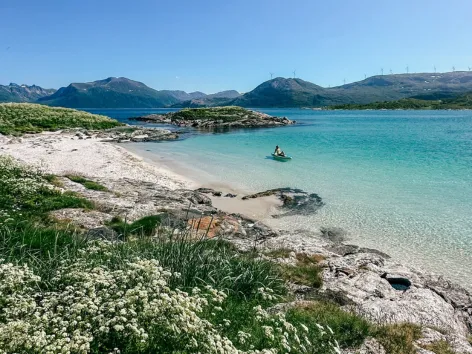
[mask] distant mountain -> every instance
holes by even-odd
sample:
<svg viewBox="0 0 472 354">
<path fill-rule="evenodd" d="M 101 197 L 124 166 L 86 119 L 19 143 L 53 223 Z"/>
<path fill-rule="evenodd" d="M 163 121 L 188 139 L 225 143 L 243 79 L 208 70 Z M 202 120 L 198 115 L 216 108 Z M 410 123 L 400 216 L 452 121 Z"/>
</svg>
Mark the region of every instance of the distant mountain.
<svg viewBox="0 0 472 354">
<path fill-rule="evenodd" d="M 330 93 L 334 93 L 338 96 L 344 96 L 345 102 L 341 103 L 351 103 L 364 104 L 379 101 L 388 101 L 411 97 L 451 97 L 455 95 L 472 91 L 472 72 L 458 71 L 459 72 L 436 73 L 425 73 L 403 74 L 373 76 L 364 80 L 329 89 Z"/>
<path fill-rule="evenodd" d="M 39 99 L 37 102 L 53 106 L 59 106 L 73 108 L 142 108 L 163 107 L 172 105 L 180 101 L 176 96 L 169 91 L 158 91 L 151 88 L 142 83 L 124 78 L 111 77 L 106 79 L 87 83 L 73 83 L 66 87 L 61 88 L 53 94 Z"/>
<path fill-rule="evenodd" d="M 196 92 L 188 93 L 184 91 L 176 90 L 164 90 L 159 92 L 164 92 L 169 94 L 173 96 L 180 101 L 186 101 L 194 99 L 199 99 L 207 96 L 205 93 L 197 91 Z"/>
<path fill-rule="evenodd" d="M 151 108 L 162 107 L 181 106 L 183 102 L 190 102 L 194 100 L 207 100 L 220 99 L 225 101 L 232 99 L 240 95 L 235 91 L 226 91 L 212 95 L 207 95 L 201 92 L 197 92 L 187 93 L 183 91 L 175 90 L 156 90 L 151 88 L 140 82 L 121 77 L 119 78 L 111 77 L 106 79 L 87 83 L 74 83 L 60 89 L 50 96 L 39 98 L 37 102 L 49 105 L 73 108 Z"/>
<path fill-rule="evenodd" d="M 41 87 L 34 85 L 30 86 L 26 85 L 18 85 L 14 83 L 10 83 L 8 86 L 0 85 L 0 102 L 33 102 L 42 97 L 47 96 L 52 94 L 57 90 L 53 89 L 45 89 Z"/>
<path fill-rule="evenodd" d="M 207 107 L 220 106 L 224 105 L 229 102 L 242 95 L 239 92 L 234 90 L 228 90 L 204 96 L 202 97 L 184 101 L 173 105 L 173 107 L 180 108 L 184 107 L 189 108 Z"/>
<path fill-rule="evenodd" d="M 465 94 L 461 94 L 451 98 L 451 97 L 434 100 L 428 99 L 404 98 L 399 100 L 389 101 L 375 102 L 367 104 L 351 104 L 335 105 L 327 107 L 325 109 L 338 110 L 338 109 L 345 110 L 396 110 L 400 109 L 407 110 L 437 110 L 452 109 L 456 110 L 461 109 L 472 109 L 472 93 L 467 93 Z"/>
<path fill-rule="evenodd" d="M 300 79 L 295 79 L 278 77 L 265 82 L 258 86 L 253 90 L 232 101 L 231 104 L 246 107 L 290 107 L 313 106 L 320 106 L 332 104 L 332 99 L 326 96 L 329 92 L 320 86 L 314 84 Z"/>
<path fill-rule="evenodd" d="M 37 86 L 17 85 L 0 86 L 0 102 L 36 102 L 49 105 L 73 108 L 146 108 L 169 107 L 206 107 L 232 105 L 247 107 L 321 107 L 348 104 L 367 104 L 377 102 L 394 101 L 406 98 L 425 100 L 438 100 L 451 98 L 472 91 L 472 72 L 459 71 L 444 73 L 421 73 L 372 76 L 364 80 L 336 87 L 325 88 L 299 78 L 276 78 L 262 83 L 253 90 L 242 95 L 234 90 L 225 91 L 209 95 L 198 91 L 190 93 L 176 90 L 155 90 L 142 83 L 121 77 L 114 77 L 87 83 L 73 83 L 56 91 L 51 89 L 47 90 Z"/>
<path fill-rule="evenodd" d="M 276 78 L 263 83 L 251 91 L 232 101 L 225 103 L 246 107 L 318 107 L 343 104 L 364 104 L 381 101 L 390 101 L 413 97 L 420 98 L 431 97 L 431 99 L 445 98 L 472 91 L 472 72 L 465 72 L 403 74 L 373 76 L 364 80 L 332 88 L 324 88 L 306 81 L 299 79 Z"/>
</svg>

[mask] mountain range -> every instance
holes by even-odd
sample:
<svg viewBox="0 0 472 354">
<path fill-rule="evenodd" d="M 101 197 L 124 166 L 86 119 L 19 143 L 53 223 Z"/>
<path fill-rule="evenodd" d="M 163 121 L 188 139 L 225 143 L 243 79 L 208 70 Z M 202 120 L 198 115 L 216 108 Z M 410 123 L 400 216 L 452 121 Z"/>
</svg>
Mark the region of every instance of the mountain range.
<svg viewBox="0 0 472 354">
<path fill-rule="evenodd" d="M 364 80 L 330 88 L 326 88 L 298 78 L 286 78 L 278 77 L 261 84 L 251 91 L 244 94 L 231 90 L 209 95 L 201 92 L 187 93 L 183 91 L 163 90 L 155 90 L 142 83 L 121 77 L 114 77 L 87 83 L 74 83 L 56 90 L 32 86 L 11 84 L 7 86 L 0 86 L 0 102 L 36 102 L 48 105 L 76 108 L 147 108 L 170 107 L 196 107 L 230 105 L 236 105 L 244 107 L 320 107 L 344 104 L 365 104 L 382 101 L 392 101 L 407 98 L 413 98 L 425 100 L 435 100 L 454 97 L 472 91 L 472 72 L 458 71 L 443 73 L 425 73 L 380 75 L 369 77 Z"/>
<path fill-rule="evenodd" d="M 33 102 L 43 97 L 53 94 L 57 90 L 51 89 L 44 89 L 38 86 L 34 85 L 30 86 L 26 85 L 19 85 L 14 83 L 10 83 L 10 84 L 6 86 L 0 85 L 0 102 Z"/>
</svg>

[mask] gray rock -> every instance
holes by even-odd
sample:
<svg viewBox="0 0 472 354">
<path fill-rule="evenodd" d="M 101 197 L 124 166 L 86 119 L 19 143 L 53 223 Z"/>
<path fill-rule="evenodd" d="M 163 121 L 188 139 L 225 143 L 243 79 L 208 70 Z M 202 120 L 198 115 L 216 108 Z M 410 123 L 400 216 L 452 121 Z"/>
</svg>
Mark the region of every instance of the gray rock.
<svg viewBox="0 0 472 354">
<path fill-rule="evenodd" d="M 420 273 L 386 259 L 379 254 L 367 253 L 354 253 L 339 257 L 328 259 L 328 265 L 323 274 L 324 282 L 323 289 L 329 289 L 333 291 L 342 291 L 356 304 L 355 308 L 357 312 L 375 322 L 384 323 L 407 322 L 436 327 L 464 336 L 469 333 L 468 324 L 471 315 L 464 309 L 463 304 L 460 307 L 444 299 L 450 297 L 446 289 L 442 289 L 447 292 L 441 296 L 436 292 L 430 289 L 427 284 L 428 278 Z M 386 279 L 381 277 L 385 273 L 390 274 L 394 277 L 400 277 L 408 279 L 412 284 L 408 290 L 404 291 L 395 290 Z M 347 268 L 353 271 L 349 275 L 342 271 Z"/>
<path fill-rule="evenodd" d="M 326 238 L 331 241 L 336 243 L 343 242 L 346 238 L 347 232 L 344 230 L 340 228 L 334 227 L 323 227 L 319 229 L 323 237 Z"/>
<path fill-rule="evenodd" d="M 85 210 L 81 208 L 68 208 L 64 209 L 61 209 L 50 212 L 50 216 L 54 218 L 63 222 L 69 222 L 77 227 L 85 229 L 89 229 L 101 227 L 106 222 L 112 220 L 112 215 L 98 211 L 92 210 Z"/>
<path fill-rule="evenodd" d="M 115 241 L 119 240 L 119 237 L 118 233 L 111 229 L 106 227 L 97 227 L 99 228 L 94 228 L 87 231 L 85 235 L 86 238 L 92 240 L 102 240 Z"/>
</svg>

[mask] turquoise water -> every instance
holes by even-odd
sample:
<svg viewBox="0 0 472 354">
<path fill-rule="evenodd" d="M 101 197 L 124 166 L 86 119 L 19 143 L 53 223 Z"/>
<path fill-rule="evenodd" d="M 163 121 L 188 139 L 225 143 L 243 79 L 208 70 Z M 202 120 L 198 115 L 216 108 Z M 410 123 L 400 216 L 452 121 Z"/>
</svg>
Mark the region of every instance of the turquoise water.
<svg viewBox="0 0 472 354">
<path fill-rule="evenodd" d="M 279 110 L 267 109 L 263 112 L 296 120 L 301 124 L 289 127 L 252 130 L 240 130 L 225 134 L 198 134 L 181 141 L 169 143 L 148 143 L 137 146 L 158 156 L 178 161 L 195 178 L 215 183 L 229 184 L 249 192 L 287 186 L 300 188 L 320 195 L 326 204 L 317 214 L 308 216 L 292 216 L 270 221 L 271 225 L 282 228 L 318 230 L 322 226 L 340 227 L 349 232 L 349 242 L 382 250 L 399 260 L 443 274 L 469 287 L 472 282 L 472 158 L 472 111 L 355 111 L 337 111 Z M 278 162 L 268 157 L 277 144 L 294 159 L 288 162 Z"/>
</svg>

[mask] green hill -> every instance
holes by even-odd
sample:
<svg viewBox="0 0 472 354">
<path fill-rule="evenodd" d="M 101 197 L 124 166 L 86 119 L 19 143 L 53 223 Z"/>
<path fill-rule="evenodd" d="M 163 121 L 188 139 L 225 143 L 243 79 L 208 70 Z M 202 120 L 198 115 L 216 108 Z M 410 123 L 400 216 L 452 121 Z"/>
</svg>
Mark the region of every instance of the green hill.
<svg viewBox="0 0 472 354">
<path fill-rule="evenodd" d="M 61 129 L 70 128 L 105 129 L 123 125 L 117 121 L 107 117 L 67 108 L 55 108 L 37 104 L 23 103 L 2 103 L 0 106 L 0 134 L 10 134 L 33 133 L 44 131 L 53 131 Z"/>
<path fill-rule="evenodd" d="M 41 98 L 37 101 L 46 105 L 76 108 L 142 108 L 163 107 L 172 105 L 181 101 L 170 92 L 172 91 L 158 91 L 151 88 L 142 83 L 124 78 L 109 78 L 87 83 L 73 83 L 66 87 L 61 88 L 51 96 Z"/>
<path fill-rule="evenodd" d="M 232 101 L 231 104 L 238 106 L 249 107 L 289 107 L 312 106 L 320 106 L 332 104 L 334 100 L 326 96 L 326 89 L 312 83 L 299 79 L 283 78 L 279 77 L 265 82 L 258 86 L 253 90 Z"/>
<path fill-rule="evenodd" d="M 326 109 L 363 110 L 369 110 L 367 109 L 376 110 L 385 109 L 389 110 L 400 109 L 423 110 L 459 109 L 472 109 L 472 93 L 467 93 L 456 97 L 443 99 L 444 100 L 425 100 L 413 98 L 410 98 L 393 101 L 374 102 L 367 104 L 351 104 L 337 105 L 326 107 Z"/>
</svg>

